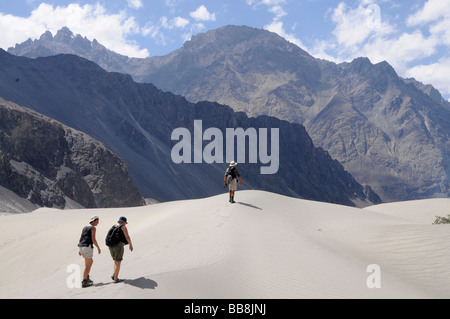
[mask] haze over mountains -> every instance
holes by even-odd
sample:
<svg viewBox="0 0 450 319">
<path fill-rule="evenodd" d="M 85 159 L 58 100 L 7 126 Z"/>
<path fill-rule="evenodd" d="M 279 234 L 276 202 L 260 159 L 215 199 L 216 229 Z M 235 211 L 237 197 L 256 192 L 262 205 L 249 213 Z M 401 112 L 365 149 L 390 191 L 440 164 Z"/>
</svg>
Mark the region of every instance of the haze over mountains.
<svg viewBox="0 0 450 319">
<path fill-rule="evenodd" d="M 80 36 L 75 36 L 65 27 L 54 37 L 49 33 L 44 34 L 40 40 L 28 41 L 8 50 L 13 54 L 33 57 L 63 53 L 72 53 L 91 59 L 107 70 L 131 74 L 136 81 L 153 83 L 160 89 L 182 95 L 192 102 L 207 100 L 229 105 L 235 110 L 246 112 L 249 116 L 268 115 L 292 122 L 303 124 L 316 145 L 322 147 L 336 159 L 362 184 L 371 185 L 384 201 L 393 201 L 440 196 L 446 197 L 450 195 L 450 105 L 431 85 L 424 85 L 412 79 L 401 79 L 387 62 L 373 64 L 366 58 L 359 58 L 349 63 L 338 64 L 314 58 L 303 50 L 273 33 L 243 26 L 228 26 L 196 35 L 181 48 L 165 56 L 145 59 L 130 59 L 107 50 L 96 41 L 92 42 Z"/>
<path fill-rule="evenodd" d="M 276 174 L 266 175 L 260 174 L 260 164 L 240 163 L 245 183 L 244 188 L 261 189 L 291 196 L 342 204 L 363 206 L 381 201 L 369 187 L 361 185 L 323 150 L 315 147 L 303 126 L 265 116 L 251 119 L 241 112 L 237 113 L 227 106 L 211 102 L 190 103 L 180 96 L 163 92 L 151 84 L 135 83 L 129 75 L 107 72 L 91 61 L 72 55 L 63 55 L 34 59 L 14 56 L 0 50 L 0 96 L 7 100 L 32 109 L 99 140 L 127 163 L 131 179 L 144 197 L 149 197 L 162 201 L 203 197 L 224 192 L 223 175 L 228 164 L 223 161 L 211 164 L 204 162 L 196 164 L 176 163 L 172 160 L 171 153 L 176 141 L 172 140 L 173 130 L 184 127 L 194 134 L 194 120 L 202 120 L 203 130 L 214 127 L 225 133 L 228 128 L 279 128 L 279 168 Z M 247 155 L 250 148 L 246 143 Z M 209 142 L 204 139 L 203 146 Z"/>
</svg>

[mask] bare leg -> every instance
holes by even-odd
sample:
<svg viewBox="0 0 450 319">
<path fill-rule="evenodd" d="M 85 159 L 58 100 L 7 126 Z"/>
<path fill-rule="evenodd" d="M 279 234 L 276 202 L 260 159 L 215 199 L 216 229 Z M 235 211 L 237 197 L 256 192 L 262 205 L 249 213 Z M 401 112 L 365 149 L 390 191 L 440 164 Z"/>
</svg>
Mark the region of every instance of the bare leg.
<svg viewBox="0 0 450 319">
<path fill-rule="evenodd" d="M 230 202 L 234 203 L 234 199 L 235 191 L 234 190 L 230 190 Z"/>
<path fill-rule="evenodd" d="M 83 275 L 83 279 L 87 279 L 89 275 L 93 262 L 93 258 L 85 258 L 85 267 Z"/>
<path fill-rule="evenodd" d="M 116 280 L 120 279 L 118 277 L 120 269 L 121 263 L 121 261 L 114 261 L 114 280 L 118 281 Z"/>
</svg>

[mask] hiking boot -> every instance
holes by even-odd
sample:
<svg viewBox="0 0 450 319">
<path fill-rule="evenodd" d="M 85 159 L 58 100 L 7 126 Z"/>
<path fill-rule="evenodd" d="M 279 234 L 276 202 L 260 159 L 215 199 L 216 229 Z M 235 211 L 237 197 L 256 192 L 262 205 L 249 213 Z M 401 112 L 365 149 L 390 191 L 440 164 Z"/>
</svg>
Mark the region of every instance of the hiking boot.
<svg viewBox="0 0 450 319">
<path fill-rule="evenodd" d="M 115 280 L 114 275 L 112 275 L 111 278 L 112 279 L 114 283 L 119 283 L 125 281 L 123 280 L 118 278 L 116 279 Z"/>
</svg>

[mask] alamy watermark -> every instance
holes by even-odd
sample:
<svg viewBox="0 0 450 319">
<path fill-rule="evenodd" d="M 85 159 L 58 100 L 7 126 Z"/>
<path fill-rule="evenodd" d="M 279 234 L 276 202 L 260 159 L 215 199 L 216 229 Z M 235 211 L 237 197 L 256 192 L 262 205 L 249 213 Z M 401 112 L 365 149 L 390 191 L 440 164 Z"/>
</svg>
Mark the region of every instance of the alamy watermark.
<svg viewBox="0 0 450 319">
<path fill-rule="evenodd" d="M 270 128 L 270 140 L 269 142 L 268 128 L 248 128 L 245 130 L 242 128 L 226 128 L 225 133 L 225 138 L 223 133 L 220 129 L 212 127 L 208 128 L 204 131 L 202 120 L 194 120 L 193 134 L 186 128 L 181 127 L 174 129 L 171 135 L 171 141 L 179 141 L 173 147 L 171 153 L 171 158 L 173 162 L 177 164 L 184 163 L 221 163 L 235 161 L 239 163 L 246 163 L 246 156 L 247 154 L 249 163 L 260 163 L 266 165 L 260 167 L 260 174 L 276 174 L 279 168 L 279 128 Z M 204 141 L 211 141 L 203 147 Z M 224 148 L 226 153 L 224 158 Z M 270 144 L 270 153 L 268 149 Z M 248 155 L 246 151 L 248 147 Z"/>
<path fill-rule="evenodd" d="M 380 29 L 381 27 L 381 10 L 379 5 L 375 4 L 369 4 L 366 9 L 367 17 L 367 21 L 366 19 L 367 26 L 371 29 Z"/>
<path fill-rule="evenodd" d="M 81 288 L 81 269 L 79 265 L 75 264 L 71 264 L 66 267 L 66 272 L 71 274 L 66 278 L 66 283 L 67 287 L 71 289 L 76 288 Z"/>
<path fill-rule="evenodd" d="M 381 268 L 379 265 L 375 264 L 370 264 L 372 265 L 368 265 L 366 272 L 371 273 L 368 277 L 366 281 L 366 283 L 367 287 L 371 289 L 376 288 L 381 288 Z"/>
</svg>

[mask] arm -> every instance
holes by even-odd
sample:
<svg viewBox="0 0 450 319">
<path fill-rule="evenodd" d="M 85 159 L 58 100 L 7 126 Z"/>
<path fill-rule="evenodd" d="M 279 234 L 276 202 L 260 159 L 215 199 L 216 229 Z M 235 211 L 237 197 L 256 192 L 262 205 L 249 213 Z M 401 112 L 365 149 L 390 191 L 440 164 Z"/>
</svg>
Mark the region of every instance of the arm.
<svg viewBox="0 0 450 319">
<path fill-rule="evenodd" d="M 125 225 L 122 228 L 124 235 L 129 244 L 130 251 L 133 251 L 133 247 L 130 236 L 129 235 L 128 231 Z"/>
<path fill-rule="evenodd" d="M 224 176 L 224 184 L 226 187 L 226 182 L 228 174 L 228 167 L 227 169 Z"/>
<path fill-rule="evenodd" d="M 92 239 L 94 246 L 96 246 L 98 250 L 98 254 L 101 254 L 101 250 L 96 240 L 96 229 L 94 226 L 91 231 Z"/>
</svg>

